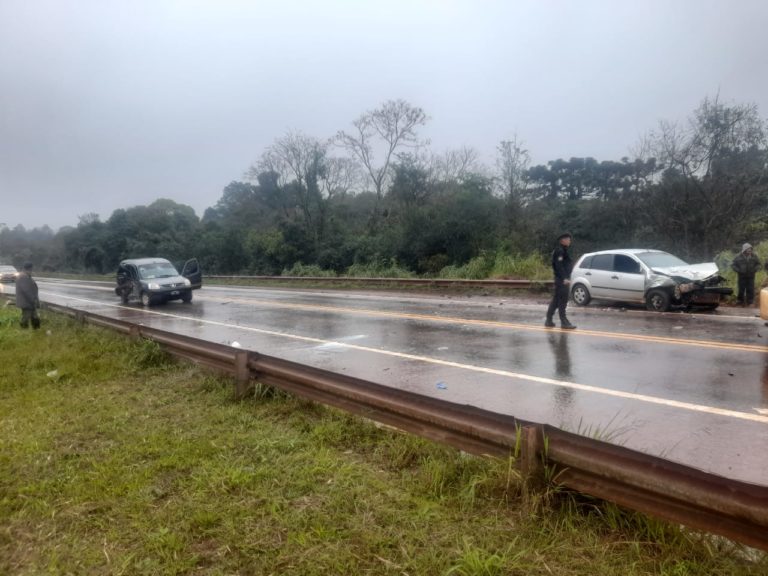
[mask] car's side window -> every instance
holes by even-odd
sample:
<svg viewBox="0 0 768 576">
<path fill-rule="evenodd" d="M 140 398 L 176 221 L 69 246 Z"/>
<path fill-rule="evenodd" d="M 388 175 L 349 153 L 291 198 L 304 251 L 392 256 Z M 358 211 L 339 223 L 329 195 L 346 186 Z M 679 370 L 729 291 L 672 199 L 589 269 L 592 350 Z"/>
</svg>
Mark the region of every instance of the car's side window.
<svg viewBox="0 0 768 576">
<path fill-rule="evenodd" d="M 594 257 L 592 256 L 587 256 L 581 262 L 580 261 L 579 268 L 587 269 L 591 268 L 591 264 Z"/>
<path fill-rule="evenodd" d="M 629 256 L 618 254 L 614 256 L 614 271 L 619 272 L 633 274 L 637 274 L 641 273 L 639 263 Z"/>
<path fill-rule="evenodd" d="M 591 269 L 613 271 L 613 264 L 614 254 L 598 254 L 593 257 Z"/>
</svg>

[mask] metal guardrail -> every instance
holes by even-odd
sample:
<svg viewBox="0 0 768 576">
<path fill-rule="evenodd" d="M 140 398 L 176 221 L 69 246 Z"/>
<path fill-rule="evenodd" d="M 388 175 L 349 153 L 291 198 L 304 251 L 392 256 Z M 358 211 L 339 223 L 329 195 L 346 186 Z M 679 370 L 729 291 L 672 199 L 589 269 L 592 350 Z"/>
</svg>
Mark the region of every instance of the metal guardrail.
<svg viewBox="0 0 768 576">
<path fill-rule="evenodd" d="M 472 279 L 412 278 L 380 278 L 336 276 L 325 277 L 321 276 L 256 276 L 234 275 L 206 275 L 204 279 L 233 280 L 270 281 L 285 282 L 313 282 L 337 284 L 344 283 L 366 283 L 378 285 L 398 285 L 453 286 L 499 287 L 523 289 L 550 286 L 555 282 L 551 280 L 541 281 L 506 279 L 494 279 L 476 280 Z"/>
<path fill-rule="evenodd" d="M 288 391 L 302 397 L 336 407 L 426 438 L 475 454 L 505 458 L 516 456 L 524 479 L 535 479 L 548 467 L 550 479 L 566 487 L 677 523 L 727 537 L 768 552 L 768 487 L 732 480 L 625 448 L 566 432 L 548 425 L 522 421 L 513 417 L 417 394 L 277 358 L 56 305 L 46 304 L 47 308 L 76 318 L 84 322 L 155 341 L 173 354 L 232 375 L 235 380 L 235 396 L 242 399 L 256 381 Z"/>
</svg>

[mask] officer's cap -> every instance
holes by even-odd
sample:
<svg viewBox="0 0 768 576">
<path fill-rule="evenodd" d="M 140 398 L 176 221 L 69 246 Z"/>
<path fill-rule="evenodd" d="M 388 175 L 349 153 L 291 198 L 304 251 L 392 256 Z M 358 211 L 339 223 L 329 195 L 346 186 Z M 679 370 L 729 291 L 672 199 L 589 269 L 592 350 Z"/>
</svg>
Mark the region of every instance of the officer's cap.
<svg viewBox="0 0 768 576">
<path fill-rule="evenodd" d="M 560 234 L 557 239 L 558 242 L 565 238 L 571 238 L 571 240 L 573 236 L 572 235 L 570 232 L 565 232 L 561 234 Z"/>
</svg>

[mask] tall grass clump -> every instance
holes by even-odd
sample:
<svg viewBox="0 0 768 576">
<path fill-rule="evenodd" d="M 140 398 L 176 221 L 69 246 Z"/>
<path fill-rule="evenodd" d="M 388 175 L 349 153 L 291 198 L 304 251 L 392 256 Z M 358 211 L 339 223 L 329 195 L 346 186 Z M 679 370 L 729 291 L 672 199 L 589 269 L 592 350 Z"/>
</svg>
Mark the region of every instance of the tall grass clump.
<svg viewBox="0 0 768 576">
<path fill-rule="evenodd" d="M 282 276 L 296 277 L 335 277 L 336 273 L 332 270 L 326 270 L 315 264 L 310 265 L 306 265 L 300 262 L 295 262 L 292 267 L 283 269 L 281 273 Z"/>
<path fill-rule="evenodd" d="M 502 250 L 495 253 L 483 253 L 461 266 L 449 265 L 440 270 L 438 277 L 450 279 L 486 279 L 490 278 L 521 279 L 537 281 L 548 280 L 551 276 L 551 269 L 543 256 L 536 254 L 532 254 L 525 256 L 518 254 L 512 255 Z"/>
<path fill-rule="evenodd" d="M 373 261 L 365 264 L 359 263 L 355 263 L 348 268 L 345 275 L 350 277 L 367 278 L 413 278 L 415 274 L 397 263 L 396 259 L 393 258 L 387 261 Z"/>
<path fill-rule="evenodd" d="M 468 279 L 472 280 L 488 278 L 494 264 L 494 256 L 486 253 L 483 253 L 461 266 L 451 265 L 442 268 L 438 274 L 438 278 L 455 279 Z"/>
<path fill-rule="evenodd" d="M 519 254 L 512 255 L 504 252 L 497 252 L 493 267 L 491 271 L 491 277 L 517 279 L 525 279 L 537 281 L 541 281 L 551 279 L 551 267 L 546 257 L 536 253 L 532 253 L 526 256 Z"/>
</svg>

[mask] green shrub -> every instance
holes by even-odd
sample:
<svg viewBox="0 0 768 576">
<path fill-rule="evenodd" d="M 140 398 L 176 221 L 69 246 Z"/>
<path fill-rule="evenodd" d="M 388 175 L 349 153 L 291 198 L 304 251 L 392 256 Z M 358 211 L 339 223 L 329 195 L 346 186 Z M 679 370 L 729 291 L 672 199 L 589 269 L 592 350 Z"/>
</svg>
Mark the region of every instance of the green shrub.
<svg viewBox="0 0 768 576">
<path fill-rule="evenodd" d="M 335 277 L 336 273 L 332 270 L 326 270 L 317 265 L 305 265 L 300 262 L 296 262 L 292 267 L 283 269 L 281 276 L 304 277 Z"/>
<path fill-rule="evenodd" d="M 402 267 L 397 263 L 396 259 L 393 258 L 388 261 L 375 261 L 365 264 L 355 263 L 347 269 L 346 276 L 352 277 L 369 278 L 410 278 L 415 276 L 414 273 Z"/>
<path fill-rule="evenodd" d="M 472 279 L 501 278 L 537 280 L 547 280 L 551 275 L 551 269 L 543 257 L 537 254 L 531 254 L 527 256 L 509 254 L 500 250 L 494 254 L 488 254 L 484 253 L 462 266 L 453 265 L 444 267 L 438 274 L 439 278 Z"/>
</svg>

